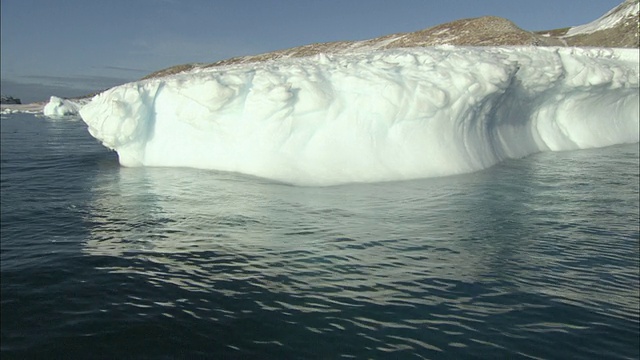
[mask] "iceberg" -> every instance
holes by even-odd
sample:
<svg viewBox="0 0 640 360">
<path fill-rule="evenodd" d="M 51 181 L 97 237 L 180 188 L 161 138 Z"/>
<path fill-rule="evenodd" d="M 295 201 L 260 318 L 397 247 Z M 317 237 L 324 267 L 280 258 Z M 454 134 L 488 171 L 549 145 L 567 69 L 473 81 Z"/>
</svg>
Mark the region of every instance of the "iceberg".
<svg viewBox="0 0 640 360">
<path fill-rule="evenodd" d="M 116 152 L 122 166 L 156 166 L 189 167 L 238 172 L 299 185 L 330 185 L 353 182 L 374 182 L 445 176 L 482 170 L 508 158 L 519 158 L 538 152 L 592 148 L 639 141 L 639 74 L 637 49 L 562 48 L 542 47 L 456 47 L 446 45 L 437 47 L 366 51 L 337 54 L 322 54 L 304 58 L 285 58 L 263 62 L 194 69 L 184 73 L 124 84 L 97 95 L 79 111 L 91 135 Z"/>
<path fill-rule="evenodd" d="M 67 99 L 63 99 L 55 96 L 51 96 L 49 102 L 44 106 L 43 110 L 43 114 L 48 117 L 59 118 L 69 116 L 74 116 L 79 114 L 79 110 L 83 105 Z"/>
</svg>

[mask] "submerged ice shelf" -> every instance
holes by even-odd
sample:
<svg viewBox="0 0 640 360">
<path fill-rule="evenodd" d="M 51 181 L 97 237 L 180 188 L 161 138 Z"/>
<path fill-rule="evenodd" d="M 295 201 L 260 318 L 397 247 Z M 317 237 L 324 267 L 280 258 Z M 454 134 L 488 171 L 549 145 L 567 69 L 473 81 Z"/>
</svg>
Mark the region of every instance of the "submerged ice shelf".
<svg viewBox="0 0 640 360">
<path fill-rule="evenodd" d="M 639 113 L 638 50 L 516 47 L 481 48 L 444 46 L 318 56 L 203 69 L 167 77 L 124 84 L 100 94 L 79 110 L 91 133 L 107 147 L 117 151 L 122 166 L 181 166 L 239 172 L 297 184 L 314 185 L 395 180 L 450 175 L 480 170 L 507 158 L 522 157 L 539 151 L 579 149 L 638 142 Z"/>
</svg>

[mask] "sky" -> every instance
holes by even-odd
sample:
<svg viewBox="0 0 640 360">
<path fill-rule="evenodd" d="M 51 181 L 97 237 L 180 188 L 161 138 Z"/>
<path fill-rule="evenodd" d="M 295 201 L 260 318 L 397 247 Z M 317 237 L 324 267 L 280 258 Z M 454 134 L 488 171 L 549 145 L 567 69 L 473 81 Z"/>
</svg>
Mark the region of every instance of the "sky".
<svg viewBox="0 0 640 360">
<path fill-rule="evenodd" d="M 457 19 L 493 15 L 509 19 L 525 30 L 546 30 L 584 24 L 594 20 L 619 4 L 623 0 L 108 0 L 0 0 L 0 85 L 2 94 L 20 98 L 23 103 L 46 100 L 52 95 L 67 97 L 80 96 L 138 79 L 147 74 L 174 65 L 197 62 L 212 62 L 236 56 L 255 54 L 312 43 L 345 40 L 363 40 L 394 33 L 409 32 L 427 28 Z"/>
</svg>

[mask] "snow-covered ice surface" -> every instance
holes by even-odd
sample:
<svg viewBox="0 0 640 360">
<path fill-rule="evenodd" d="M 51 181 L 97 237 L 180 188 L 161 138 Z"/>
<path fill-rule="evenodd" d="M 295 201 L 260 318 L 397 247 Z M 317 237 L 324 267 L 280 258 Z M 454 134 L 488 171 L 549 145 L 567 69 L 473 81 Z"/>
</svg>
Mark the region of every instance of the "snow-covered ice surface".
<svg viewBox="0 0 640 360">
<path fill-rule="evenodd" d="M 580 149 L 639 142 L 639 77 L 637 49 L 600 49 L 509 47 L 481 48 L 442 46 L 433 48 L 417 48 L 318 56 L 212 68 L 121 85 L 98 95 L 79 111 L 91 134 L 109 148 L 117 150 L 122 166 L 167 166 L 203 168 L 239 172 L 301 185 L 327 185 L 351 182 L 372 182 L 452 175 L 484 169 L 504 159 L 522 157 L 539 151 Z"/>
<path fill-rule="evenodd" d="M 43 110 L 43 114 L 48 117 L 57 118 L 69 116 L 73 116 L 78 115 L 79 111 L 83 104 L 71 100 L 60 98 L 55 96 L 51 96 L 49 102 L 44 106 Z"/>
</svg>

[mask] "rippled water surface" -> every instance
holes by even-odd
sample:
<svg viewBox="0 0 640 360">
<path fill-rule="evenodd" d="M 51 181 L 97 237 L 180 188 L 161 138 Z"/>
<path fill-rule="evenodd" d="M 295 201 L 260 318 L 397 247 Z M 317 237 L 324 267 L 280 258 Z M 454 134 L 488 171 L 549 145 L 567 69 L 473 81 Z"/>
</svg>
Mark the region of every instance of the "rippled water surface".
<svg viewBox="0 0 640 360">
<path fill-rule="evenodd" d="M 297 187 L 242 175 L 192 169 L 120 168 L 114 155 L 91 138 L 80 120 L 49 120 L 17 114 L 1 119 L 1 222 L 2 358 L 443 358 L 640 358 L 639 305 L 639 144 L 570 152 L 545 153 L 507 162 L 478 173 L 441 179 L 325 187 Z"/>
</svg>

